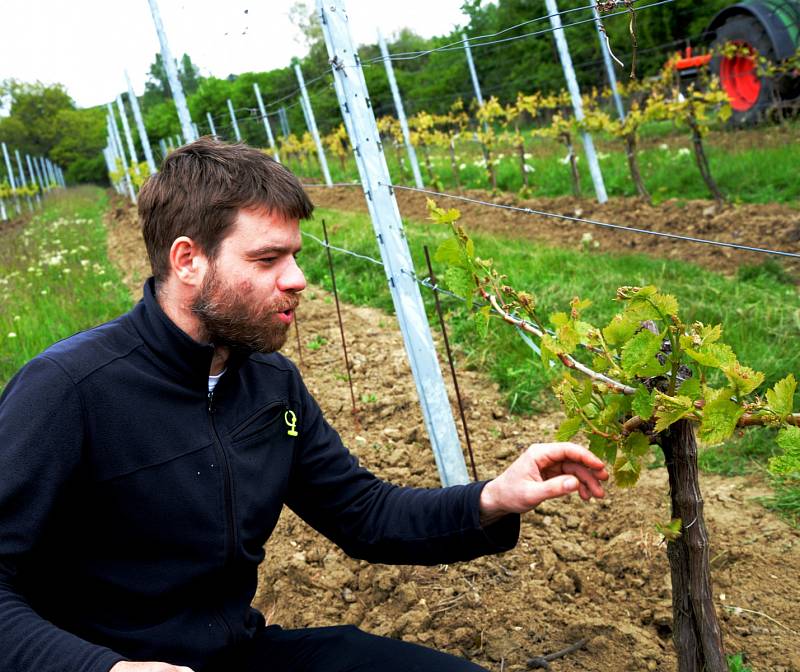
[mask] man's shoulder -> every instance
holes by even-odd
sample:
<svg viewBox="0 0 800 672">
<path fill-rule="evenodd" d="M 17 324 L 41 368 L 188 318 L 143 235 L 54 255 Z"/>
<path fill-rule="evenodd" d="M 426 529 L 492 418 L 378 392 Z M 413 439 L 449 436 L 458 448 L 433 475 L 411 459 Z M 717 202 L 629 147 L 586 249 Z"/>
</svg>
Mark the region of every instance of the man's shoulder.
<svg viewBox="0 0 800 672">
<path fill-rule="evenodd" d="M 97 370 L 129 354 L 140 346 L 142 342 L 138 334 L 132 326 L 126 314 L 115 319 L 72 335 L 53 344 L 37 357 L 50 360 L 58 364 L 76 384 Z"/>
<path fill-rule="evenodd" d="M 259 366 L 270 367 L 279 371 L 287 372 L 295 374 L 299 377 L 299 371 L 296 365 L 286 356 L 278 352 L 270 353 L 253 353 L 250 357 L 250 361 L 254 364 Z"/>
</svg>

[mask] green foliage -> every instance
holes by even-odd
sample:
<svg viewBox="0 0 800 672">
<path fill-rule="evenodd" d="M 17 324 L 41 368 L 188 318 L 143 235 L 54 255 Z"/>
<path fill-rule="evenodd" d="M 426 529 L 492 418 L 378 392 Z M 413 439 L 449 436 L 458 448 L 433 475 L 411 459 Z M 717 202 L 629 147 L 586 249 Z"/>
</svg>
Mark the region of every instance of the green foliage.
<svg viewBox="0 0 800 672">
<path fill-rule="evenodd" d="M 131 299 L 116 270 L 107 259 L 106 233 L 103 223 L 103 215 L 108 201 L 100 189 L 87 187 L 49 195 L 44 209 L 27 221 L 24 227 L 7 230 L 0 235 L 0 302 L 5 307 L 0 313 L 0 388 L 4 385 L 19 367 L 54 342 L 99 323 L 114 318 L 131 306 Z"/>
<path fill-rule="evenodd" d="M 463 296 L 468 272 L 472 281 L 470 291 L 482 321 L 488 322 L 491 308 L 496 317 L 539 338 L 544 366 L 559 360 L 567 369 L 552 385 L 567 417 L 556 435 L 563 440 L 581 431 L 594 439 L 593 450 L 608 457 L 614 453 L 613 473 L 618 486 L 629 487 L 638 481 L 643 457 L 657 436 L 685 417 L 700 422 L 698 435 L 706 444 L 718 444 L 731 436 L 743 420 L 745 425 L 779 425 L 800 420 L 800 414 L 792 415 L 796 379 L 790 373 L 762 396 L 753 396 L 764 381 L 765 375 L 739 363 L 732 348 L 721 341 L 723 326 L 681 321 L 678 300 L 652 286 L 618 288 L 616 298 L 622 308 L 605 327 L 598 328 L 583 320 L 582 314 L 592 303 L 573 297 L 569 311 L 551 314 L 552 331 L 546 330 L 529 296 L 512 288 L 492 263 L 475 257 L 475 246 L 458 221 L 458 211 L 445 211 L 429 201 L 430 218 L 437 224 L 446 224 L 454 234 L 440 245 L 436 258 L 457 271 Z M 777 442 L 784 454 L 771 460 L 771 469 L 777 476 L 800 476 L 800 429 L 791 425 L 780 431 Z M 582 361 L 588 359 L 602 371 L 596 371 Z"/>
</svg>

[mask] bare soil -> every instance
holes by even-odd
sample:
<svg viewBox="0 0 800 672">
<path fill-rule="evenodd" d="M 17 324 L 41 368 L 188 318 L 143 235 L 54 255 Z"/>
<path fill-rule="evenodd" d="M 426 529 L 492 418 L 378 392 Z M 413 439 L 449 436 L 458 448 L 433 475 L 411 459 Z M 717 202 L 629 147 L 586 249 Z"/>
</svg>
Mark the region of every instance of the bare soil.
<svg viewBox="0 0 800 672">
<path fill-rule="evenodd" d="M 287 510 L 269 542 L 254 603 L 273 622 L 289 627 L 351 623 L 371 632 L 429 645 L 470 659 L 494 671 L 525 670 L 528 658 L 556 651 L 584 638 L 586 647 L 550 664 L 552 670 L 608 672 L 676 669 L 671 636 L 671 591 L 666 551 L 652 523 L 669 519 L 667 476 L 663 467 L 647 470 L 634 490 L 611 488 L 605 500 L 586 504 L 576 498 L 547 502 L 523 518 L 519 545 L 511 552 L 456 565 L 429 567 L 371 565 L 348 557 Z M 370 470 L 398 484 L 436 488 L 438 480 L 401 339 L 393 317 L 369 308 L 342 306 L 358 412 L 353 416 L 332 296 L 310 287 L 298 312 L 301 356 L 293 333 L 284 351 L 300 365 L 308 386 L 348 446 Z M 754 671 L 800 672 L 800 534 L 754 501 L 769 491 L 760 479 L 704 475 L 702 482 L 711 544 L 714 595 L 728 653 L 744 652 Z M 496 387 L 481 372 L 461 371 L 459 382 L 465 397 L 479 478 L 496 476 L 530 442 L 550 439 L 560 420 L 559 415 L 508 416 Z M 148 270 L 134 211 L 120 205 L 109 216 L 109 254 L 122 270 L 133 295 L 138 298 Z M 513 227 L 499 218 L 496 227 Z"/>
<path fill-rule="evenodd" d="M 463 190 L 460 195 L 501 205 L 509 205 L 643 229 L 800 254 L 800 211 L 783 204 L 751 204 L 721 207 L 707 200 L 669 200 L 655 207 L 637 198 L 615 198 L 602 205 L 593 200 L 572 197 L 520 199 L 511 194 L 494 195 L 482 190 Z M 485 206 L 443 197 L 434 197 L 440 207 L 457 208 L 462 212 L 462 221 L 467 231 L 527 239 L 547 245 L 580 248 L 583 234 L 591 234 L 593 241 L 599 242 L 599 250 L 616 253 L 641 253 L 665 260 L 682 260 L 732 275 L 740 266 L 761 264 L 768 258 L 778 261 L 795 279 L 800 279 L 800 260 L 664 238 L 605 228 L 599 226 L 500 209 L 490 210 Z M 364 194 L 360 187 L 317 187 L 310 192 L 316 206 L 351 211 L 366 211 Z M 427 221 L 426 194 L 396 189 L 396 195 L 402 217 L 418 221 Z"/>
</svg>

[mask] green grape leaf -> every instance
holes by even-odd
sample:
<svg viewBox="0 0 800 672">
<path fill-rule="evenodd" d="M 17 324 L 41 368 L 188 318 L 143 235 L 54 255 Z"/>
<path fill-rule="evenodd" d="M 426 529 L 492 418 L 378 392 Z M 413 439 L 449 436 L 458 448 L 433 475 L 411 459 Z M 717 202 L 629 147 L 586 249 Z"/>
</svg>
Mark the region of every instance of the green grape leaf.
<svg viewBox="0 0 800 672">
<path fill-rule="evenodd" d="M 612 320 L 602 331 L 604 338 L 609 345 L 620 345 L 628 341 L 634 334 L 640 325 L 639 321 L 628 316 L 618 314 Z"/>
<path fill-rule="evenodd" d="M 474 293 L 476 286 L 471 272 L 465 268 L 452 266 L 445 271 L 445 284 L 450 291 L 466 299 L 468 308 L 472 308 Z"/>
<path fill-rule="evenodd" d="M 789 426 L 784 428 L 778 433 L 777 440 L 778 445 L 783 449 L 784 453 L 770 459 L 769 464 L 770 472 L 777 476 L 791 477 L 796 479 L 800 479 L 800 428 L 793 426 Z"/>
<path fill-rule="evenodd" d="M 557 328 L 556 335 L 557 339 L 564 353 L 571 354 L 577 347 L 581 341 L 581 339 L 572 322 L 569 322 Z"/>
<path fill-rule="evenodd" d="M 727 344 L 717 343 L 713 343 L 701 346 L 699 350 L 691 347 L 691 341 L 687 344 L 682 344 L 685 353 L 700 364 L 704 366 L 717 367 L 717 368 L 736 361 L 736 357 L 732 349 Z M 686 337 L 682 337 L 682 341 Z"/>
<path fill-rule="evenodd" d="M 640 432 L 633 432 L 626 438 L 624 452 L 628 455 L 637 457 L 641 457 L 648 453 L 650 449 L 650 442 L 647 436 Z"/>
<path fill-rule="evenodd" d="M 610 366 L 609 362 L 604 356 L 600 355 L 595 355 L 592 360 L 592 368 L 596 371 L 602 373 L 609 370 Z"/>
<path fill-rule="evenodd" d="M 476 311 L 472 314 L 472 318 L 475 330 L 481 340 L 486 338 L 488 334 L 488 330 L 491 308 L 487 305 Z"/>
<path fill-rule="evenodd" d="M 794 396 L 797 385 L 794 375 L 790 374 L 780 381 L 771 389 L 766 392 L 767 401 L 769 408 L 782 418 L 792 413 L 794 404 Z"/>
<path fill-rule="evenodd" d="M 661 294 L 657 293 L 649 297 L 649 302 L 652 303 L 659 312 L 666 317 L 678 314 L 679 308 L 678 301 L 674 296 L 667 294 Z"/>
<path fill-rule="evenodd" d="M 660 433 L 679 420 L 689 415 L 693 412 L 693 402 L 690 398 L 683 396 L 678 396 L 672 397 L 656 391 L 656 407 L 655 414 L 656 420 L 655 431 Z"/>
<path fill-rule="evenodd" d="M 695 377 L 685 379 L 678 388 L 678 392 L 680 395 L 688 397 L 694 400 L 701 398 L 701 386 L 699 378 Z"/>
<path fill-rule="evenodd" d="M 669 541 L 676 541 L 681 536 L 682 522 L 681 518 L 673 518 L 670 522 L 664 524 L 656 522 L 655 525 L 656 530 L 666 539 Z"/>
<path fill-rule="evenodd" d="M 564 312 L 558 312 L 550 315 L 549 318 L 552 325 L 557 328 L 562 326 L 568 323 L 570 319 L 568 315 Z"/>
<path fill-rule="evenodd" d="M 578 385 L 577 381 L 569 375 L 565 375 L 554 387 L 554 391 L 556 395 L 561 402 L 567 415 L 573 415 L 579 412 L 581 405 L 576 394 L 576 389 Z"/>
<path fill-rule="evenodd" d="M 583 422 L 582 418 L 579 416 L 574 416 L 576 417 L 567 418 L 560 426 L 555 435 L 556 441 L 569 441 L 580 429 Z"/>
<path fill-rule="evenodd" d="M 453 266 L 467 269 L 468 265 L 465 253 L 457 238 L 448 238 L 439 245 L 434 256 L 435 261 L 449 266 Z"/>
<path fill-rule="evenodd" d="M 784 428 L 779 432 L 776 440 L 778 444 L 784 451 L 795 450 L 800 450 L 800 427 L 790 425 Z"/>
<path fill-rule="evenodd" d="M 744 366 L 736 360 L 721 367 L 721 369 L 737 393 L 742 396 L 749 394 L 758 387 L 760 386 L 764 379 L 764 374 Z"/>
<path fill-rule="evenodd" d="M 544 360 L 544 354 L 546 350 L 552 355 L 556 355 L 563 354 L 564 351 L 557 339 L 548 334 L 544 334 L 541 339 L 540 344 L 543 355 L 543 362 Z M 547 366 L 547 361 L 543 363 Z"/>
<path fill-rule="evenodd" d="M 738 404 L 732 401 L 725 395 L 721 395 L 711 401 L 707 402 L 703 409 L 703 419 L 698 434 L 699 438 L 705 442 L 711 444 L 720 443 L 733 434 L 739 419 L 744 413 L 744 409 Z"/>
<path fill-rule="evenodd" d="M 632 405 L 633 412 L 644 420 L 649 420 L 653 414 L 655 406 L 655 395 L 643 386 L 639 386 L 633 396 Z"/>
<path fill-rule="evenodd" d="M 656 359 L 656 355 L 661 351 L 662 341 L 661 336 L 643 329 L 627 342 L 623 348 L 621 362 L 623 370 L 631 376 L 649 377 L 664 373 L 668 367 L 667 363 L 662 364 Z"/>
<path fill-rule="evenodd" d="M 592 434 L 589 438 L 589 449 L 599 458 L 609 463 L 614 463 L 616 459 L 617 449 L 617 445 L 616 443 L 596 434 Z"/>
<path fill-rule="evenodd" d="M 635 485 L 639 478 L 641 470 L 641 464 L 638 458 L 633 458 L 623 455 L 618 455 L 613 468 L 614 477 L 617 486 L 623 488 L 631 487 Z"/>
</svg>

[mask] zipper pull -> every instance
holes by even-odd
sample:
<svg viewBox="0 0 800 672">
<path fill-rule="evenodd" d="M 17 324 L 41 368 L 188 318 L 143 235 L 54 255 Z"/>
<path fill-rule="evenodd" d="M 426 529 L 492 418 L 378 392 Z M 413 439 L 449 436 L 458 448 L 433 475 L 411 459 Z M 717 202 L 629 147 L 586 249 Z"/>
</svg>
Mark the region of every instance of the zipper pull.
<svg viewBox="0 0 800 672">
<path fill-rule="evenodd" d="M 214 413 L 214 408 L 213 401 L 214 391 L 209 391 L 207 397 L 207 408 L 209 413 L 212 414 Z"/>
</svg>

